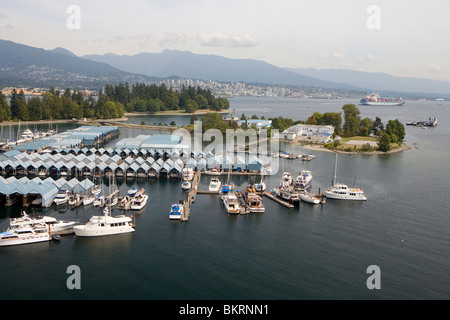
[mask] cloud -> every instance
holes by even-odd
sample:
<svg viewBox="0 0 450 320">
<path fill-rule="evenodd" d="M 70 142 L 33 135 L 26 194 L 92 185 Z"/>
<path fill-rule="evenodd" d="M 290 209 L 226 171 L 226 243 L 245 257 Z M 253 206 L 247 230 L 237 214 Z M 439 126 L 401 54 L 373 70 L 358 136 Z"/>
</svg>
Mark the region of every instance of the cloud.
<svg viewBox="0 0 450 320">
<path fill-rule="evenodd" d="M 164 47 L 168 45 L 179 44 L 185 45 L 187 43 L 189 39 L 187 35 L 181 32 L 177 32 L 179 33 L 165 33 L 164 37 L 159 41 L 159 45 Z"/>
<path fill-rule="evenodd" d="M 241 35 L 231 36 L 225 34 L 220 32 L 209 34 L 203 33 L 198 37 L 200 41 L 201 45 L 205 46 L 214 47 L 253 47 L 257 45 L 258 41 L 246 33 Z"/>
<path fill-rule="evenodd" d="M 443 70 L 442 69 L 440 65 L 431 64 L 433 65 L 429 65 L 429 71 L 433 72 L 434 73 L 439 73 Z"/>
<path fill-rule="evenodd" d="M 373 62 L 375 59 L 373 55 L 371 54 L 369 54 L 366 56 L 358 58 L 358 62 Z"/>
<path fill-rule="evenodd" d="M 148 45 L 152 39 L 153 35 L 149 33 L 141 33 L 143 34 L 123 35 L 115 35 L 110 39 L 106 42 L 109 44 L 123 43 L 124 41 L 128 41 L 137 42 L 138 46 L 142 48 Z"/>
<path fill-rule="evenodd" d="M 346 55 L 342 53 L 334 52 L 332 56 L 333 56 L 334 59 L 338 60 L 342 60 L 346 58 L 347 57 Z"/>
</svg>

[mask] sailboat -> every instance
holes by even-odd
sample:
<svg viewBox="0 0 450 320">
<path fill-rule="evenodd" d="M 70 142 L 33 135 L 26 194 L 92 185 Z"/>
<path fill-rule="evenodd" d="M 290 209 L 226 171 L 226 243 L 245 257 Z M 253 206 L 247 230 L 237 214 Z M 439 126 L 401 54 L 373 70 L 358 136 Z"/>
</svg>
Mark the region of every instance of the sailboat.
<svg viewBox="0 0 450 320">
<path fill-rule="evenodd" d="M 342 183 L 336 182 L 337 162 L 337 154 L 336 152 L 335 168 L 334 175 L 331 187 L 324 191 L 327 198 L 343 200 L 358 200 L 362 201 L 367 200 L 363 190 L 359 188 L 349 188 L 346 184 Z"/>
</svg>

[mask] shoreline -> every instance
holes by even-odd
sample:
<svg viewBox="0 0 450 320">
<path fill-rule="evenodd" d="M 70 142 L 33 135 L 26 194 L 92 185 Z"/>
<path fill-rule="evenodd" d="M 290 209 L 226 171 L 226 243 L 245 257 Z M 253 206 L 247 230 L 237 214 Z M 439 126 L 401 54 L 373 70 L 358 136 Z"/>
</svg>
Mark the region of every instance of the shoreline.
<svg viewBox="0 0 450 320">
<path fill-rule="evenodd" d="M 178 111 L 167 111 L 151 113 L 152 112 L 135 112 L 131 113 L 127 112 L 124 113 L 124 116 L 169 116 L 174 115 L 178 116 L 183 115 L 204 115 L 210 113 L 218 113 L 222 114 L 231 113 L 233 112 L 229 110 L 213 111 L 215 110 L 202 110 L 200 111 L 198 110 L 193 113 L 191 113 L 181 112 L 177 110 Z"/>
<path fill-rule="evenodd" d="M 324 145 L 314 144 L 307 144 L 299 142 L 295 142 L 280 140 L 281 141 L 289 143 L 293 145 L 304 147 L 305 149 L 319 151 L 334 153 L 348 154 L 353 155 L 386 155 L 398 153 L 410 150 L 412 148 L 404 143 L 399 147 L 391 150 L 387 152 L 377 151 L 370 151 L 366 152 L 358 151 L 351 151 L 351 152 L 343 150 L 335 150 L 329 149 L 323 146 Z"/>
</svg>

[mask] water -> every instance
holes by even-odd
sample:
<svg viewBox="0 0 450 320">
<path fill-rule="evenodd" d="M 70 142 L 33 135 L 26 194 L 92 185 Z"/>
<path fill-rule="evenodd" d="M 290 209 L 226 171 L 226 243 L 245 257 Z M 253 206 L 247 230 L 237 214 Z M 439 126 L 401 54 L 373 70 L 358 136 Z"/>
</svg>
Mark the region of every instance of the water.
<svg viewBox="0 0 450 320">
<path fill-rule="evenodd" d="M 397 118 L 404 123 L 433 116 L 438 116 L 439 127 L 426 129 L 406 127 L 406 142 L 413 148 L 409 151 L 388 156 L 338 155 L 338 180 L 351 185 L 356 177 L 356 185 L 363 188 L 368 198 L 366 202 L 327 201 L 325 205 L 313 206 L 304 202 L 294 209 L 288 209 L 264 197 L 266 213 L 241 216 L 227 214 L 218 196 L 198 195 L 188 223 L 168 219 L 170 205 L 185 197 L 179 181 L 147 180 L 117 181 L 121 193 L 134 186 L 146 188 L 150 197 L 145 211 L 136 214 L 136 233 L 98 238 L 80 238 L 65 235 L 61 241 L 1 248 L 0 278 L 2 286 L 0 299 L 163 299 L 172 300 L 195 299 L 262 299 L 285 300 L 310 299 L 447 299 L 450 295 L 450 253 L 448 193 L 450 189 L 449 144 L 450 103 L 408 101 L 403 107 L 360 107 L 362 117 L 380 117 L 384 123 Z M 248 98 L 235 98 L 230 100 L 238 115 L 280 116 L 304 120 L 314 112 L 339 112 L 343 104 L 358 101 Z M 312 191 L 330 186 L 336 156 L 332 153 L 315 151 L 316 158 L 308 163 L 297 160 L 280 160 L 280 172 L 265 179 L 268 189 L 277 186 L 284 170 L 296 175 L 303 168 L 311 170 L 314 176 Z M 82 207 L 76 210 L 50 208 L 44 213 L 61 219 L 87 219 L 100 210 Z M 81 270 L 81 290 L 68 290 L 66 268 L 77 264 Z M 368 290 L 366 268 L 377 264 L 381 270 L 381 290 Z M 0 229 L 7 228 L 9 216 L 19 216 L 20 207 L 0 211 Z M 240 190 L 248 183 L 248 177 L 233 177 L 233 181 Z M 282 148 L 289 152 L 303 153 L 306 149 L 283 143 Z M 122 129 L 121 136 L 133 136 L 144 131 Z M 206 189 L 210 179 L 203 175 L 200 188 Z M 185 121 L 189 116 L 179 116 L 173 121 Z M 159 122 L 149 118 L 146 123 Z"/>
</svg>

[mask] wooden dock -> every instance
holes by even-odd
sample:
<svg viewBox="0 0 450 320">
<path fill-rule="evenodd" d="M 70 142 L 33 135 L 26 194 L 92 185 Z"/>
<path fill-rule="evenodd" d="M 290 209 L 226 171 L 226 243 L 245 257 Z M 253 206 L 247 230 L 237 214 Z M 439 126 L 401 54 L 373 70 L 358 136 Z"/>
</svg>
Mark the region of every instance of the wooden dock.
<svg viewBox="0 0 450 320">
<path fill-rule="evenodd" d="M 291 203 L 281 199 L 274 195 L 268 192 L 264 192 L 263 195 L 286 207 L 289 208 L 294 208 L 294 205 Z"/>
<path fill-rule="evenodd" d="M 187 222 L 188 221 L 190 217 L 191 209 L 193 202 L 195 202 L 198 191 L 198 187 L 200 182 L 201 176 L 201 172 L 199 171 L 195 171 L 193 180 L 191 182 L 191 188 L 187 194 L 186 196 L 186 200 L 184 204 L 184 208 L 183 213 L 181 219 L 181 221 Z"/>
</svg>

